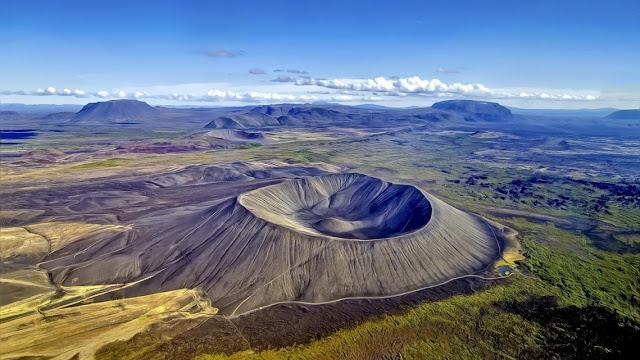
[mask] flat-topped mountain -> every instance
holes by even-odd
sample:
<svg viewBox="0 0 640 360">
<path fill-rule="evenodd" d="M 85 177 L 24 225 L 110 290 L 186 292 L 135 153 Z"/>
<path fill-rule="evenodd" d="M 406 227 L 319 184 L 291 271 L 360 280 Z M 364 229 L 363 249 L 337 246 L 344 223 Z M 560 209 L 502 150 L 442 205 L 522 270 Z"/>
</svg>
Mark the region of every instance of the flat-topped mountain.
<svg viewBox="0 0 640 360">
<path fill-rule="evenodd" d="M 95 125 L 126 125 L 151 126 L 169 128 L 199 128 L 217 114 L 226 112 L 220 109 L 180 108 L 158 107 L 152 106 L 143 101 L 122 99 L 86 104 L 81 110 L 74 114 L 62 113 L 48 115 L 55 117 L 49 120 L 64 121 L 84 125 L 88 124 Z"/>
<path fill-rule="evenodd" d="M 159 115 L 160 110 L 144 102 L 135 100 L 110 100 L 110 101 L 91 103 L 86 105 L 72 117 L 72 121 L 77 122 L 135 122 L 148 119 Z"/>
<path fill-rule="evenodd" d="M 627 110 L 622 110 L 616 111 L 605 117 L 608 119 L 623 120 L 627 120 L 640 119 L 640 109 L 629 109 Z"/>
<path fill-rule="evenodd" d="M 448 100 L 433 104 L 432 107 L 434 109 L 453 112 L 464 113 L 466 121 L 503 121 L 512 119 L 513 115 L 509 109 L 497 103 L 480 101 L 466 100 Z"/>
</svg>

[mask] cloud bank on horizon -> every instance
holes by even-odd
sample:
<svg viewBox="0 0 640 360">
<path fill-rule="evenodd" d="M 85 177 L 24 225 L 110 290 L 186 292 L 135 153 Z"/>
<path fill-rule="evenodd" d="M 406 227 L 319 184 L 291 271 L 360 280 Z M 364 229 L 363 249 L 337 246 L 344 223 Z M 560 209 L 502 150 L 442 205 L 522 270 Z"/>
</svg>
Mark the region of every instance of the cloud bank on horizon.
<svg viewBox="0 0 640 360">
<path fill-rule="evenodd" d="M 399 78 L 376 77 L 365 79 L 319 79 L 307 76 L 281 76 L 271 80 L 274 84 L 254 90 L 240 91 L 227 84 L 224 88 L 218 86 L 203 90 L 204 84 L 191 90 L 189 85 L 164 86 L 159 89 L 151 87 L 143 87 L 125 90 L 104 90 L 90 91 L 77 89 L 49 87 L 32 90 L 0 90 L 0 96 L 41 97 L 68 97 L 80 99 L 131 99 L 164 101 L 183 103 L 221 103 L 312 102 L 320 101 L 343 103 L 392 101 L 396 98 L 435 98 L 439 100 L 443 98 L 462 98 L 492 100 L 514 99 L 525 100 L 570 101 L 588 102 L 600 99 L 600 92 L 585 90 L 562 91 L 550 89 L 494 89 L 478 83 L 444 82 L 438 79 L 423 79 L 418 76 Z M 248 73 L 255 75 L 262 75 L 266 73 L 263 68 L 251 68 Z M 292 74 L 308 74 L 299 70 L 286 70 Z"/>
<path fill-rule="evenodd" d="M 457 82 L 448 84 L 436 79 L 423 79 L 418 76 L 414 76 L 406 78 L 390 79 L 382 77 L 360 80 L 339 79 L 327 80 L 308 78 L 298 79 L 294 83 L 300 86 L 318 86 L 327 88 L 365 92 L 374 92 L 390 96 L 422 95 L 439 97 L 446 96 L 459 96 L 494 99 L 506 99 L 511 98 L 530 99 L 588 101 L 598 99 L 599 95 L 594 93 L 582 94 L 559 93 L 551 91 L 540 92 L 530 91 L 511 92 L 507 91 L 492 90 L 482 84 L 462 83 Z"/>
<path fill-rule="evenodd" d="M 116 99 L 161 100 L 190 103 L 201 102 L 232 102 L 255 103 L 288 102 L 298 103 L 303 102 L 328 101 L 333 102 L 369 102 L 382 101 L 383 97 L 373 96 L 356 96 L 345 94 L 295 94 L 272 92 L 256 91 L 242 92 L 216 89 L 212 89 L 200 94 L 194 93 L 187 94 L 183 93 L 151 93 L 143 91 L 137 91 L 127 92 L 122 90 L 110 91 L 104 90 L 91 92 L 75 89 L 63 89 L 59 90 L 51 86 L 44 89 L 38 89 L 34 91 L 18 90 L 8 90 L 0 91 L 0 95 L 35 96 L 48 96 L 71 97 L 81 99 L 112 100 Z"/>
</svg>

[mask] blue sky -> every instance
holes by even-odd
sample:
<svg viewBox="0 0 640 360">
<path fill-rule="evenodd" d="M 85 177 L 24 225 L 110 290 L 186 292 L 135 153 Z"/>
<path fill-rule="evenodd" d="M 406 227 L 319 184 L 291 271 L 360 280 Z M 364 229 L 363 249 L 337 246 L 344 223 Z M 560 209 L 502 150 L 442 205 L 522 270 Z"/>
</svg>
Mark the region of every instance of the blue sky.
<svg viewBox="0 0 640 360">
<path fill-rule="evenodd" d="M 514 106 L 558 108 L 639 107 L 640 91 L 640 1 L 632 1 L 300 1 L 24 1 L 4 0 L 0 14 L 0 101 L 32 103 L 77 103 L 121 97 L 136 98 L 158 104 L 228 105 L 241 103 L 329 101 L 351 103 L 375 102 L 392 106 L 425 105 L 447 98 L 491 99 Z"/>
</svg>

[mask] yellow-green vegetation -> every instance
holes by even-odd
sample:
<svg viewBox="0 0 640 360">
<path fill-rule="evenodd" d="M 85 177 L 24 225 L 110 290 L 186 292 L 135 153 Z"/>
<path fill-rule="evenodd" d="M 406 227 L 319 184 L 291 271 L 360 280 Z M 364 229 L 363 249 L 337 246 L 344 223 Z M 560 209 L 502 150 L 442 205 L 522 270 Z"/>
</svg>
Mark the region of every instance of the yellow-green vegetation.
<svg viewBox="0 0 640 360">
<path fill-rule="evenodd" d="M 0 258 L 5 266 L 17 261 L 21 263 L 35 263 L 49 252 L 57 250 L 72 242 L 88 236 L 94 236 L 104 232 L 117 232 L 129 230 L 127 226 L 113 225 L 91 224 L 76 222 L 43 222 L 21 227 L 3 227 L 0 233 Z"/>
<path fill-rule="evenodd" d="M 26 229 L 21 227 L 2 227 L 0 234 L 0 259 L 6 267 L 6 262 L 13 258 L 20 257 L 35 257 L 34 261 L 48 252 L 49 246 L 45 238 L 37 234 L 30 232 Z"/>
<path fill-rule="evenodd" d="M 27 181 L 34 183 L 41 181 L 48 181 L 53 178 L 58 181 L 96 178 L 121 174 L 130 175 L 132 170 L 138 173 L 156 173 L 168 169 L 172 169 L 177 166 L 202 163 L 212 164 L 217 163 L 255 159 L 267 159 L 267 157 L 260 157 L 262 147 L 245 149 L 240 149 L 221 151 L 210 151 L 189 153 L 140 155 L 88 162 L 80 164 L 76 163 L 50 164 L 49 166 L 6 171 L 5 167 L 1 167 L 3 184 L 9 186 L 16 183 L 21 184 Z"/>
<path fill-rule="evenodd" d="M 296 163 L 325 162 L 330 160 L 330 156 L 319 152 L 306 149 L 301 150 L 284 152 L 282 155 L 283 157 L 291 162 Z"/>
<path fill-rule="evenodd" d="M 48 308 L 54 308 L 62 304 L 86 302 L 91 302 L 90 298 L 105 290 L 111 289 L 115 287 L 109 285 L 83 286 L 76 286 L 57 289 L 48 283 L 46 277 L 40 282 L 31 280 L 28 284 L 22 284 L 24 287 L 29 286 L 33 287 L 38 286 L 42 287 L 44 291 L 36 295 L 20 299 L 4 306 L 0 307 L 0 321 L 6 321 L 32 314 L 40 313 L 42 314 L 46 313 Z M 2 280 L 11 280 L 16 275 L 12 273 Z"/>
<path fill-rule="evenodd" d="M 629 245 L 640 245 L 640 234 L 618 234 L 614 236 L 616 240 L 624 244 Z"/>
<path fill-rule="evenodd" d="M 608 209 L 608 214 L 602 215 L 600 219 L 615 226 L 631 228 L 636 229 L 640 229 L 640 208 L 636 207 L 629 207 L 613 206 Z"/>
<path fill-rule="evenodd" d="M 35 299 L 40 298 L 44 300 L 55 293 L 55 287 L 50 283 L 46 273 L 32 269 L 27 268 L 3 273 L 0 277 L 0 322 L 6 317 L 25 312 L 31 312 L 36 306 L 40 306 L 43 302 L 39 301 L 31 305 L 27 305 L 22 308 L 14 306 L 20 301 L 27 298 Z M 36 296 L 41 294 L 47 294 L 40 297 Z M 9 304 L 9 307 L 4 307 Z"/>
<path fill-rule="evenodd" d="M 128 339 L 150 326 L 170 322 L 174 323 L 181 319 L 190 319 L 189 326 L 195 326 L 200 321 L 216 313 L 216 309 L 212 308 L 207 301 L 203 301 L 196 290 L 176 290 L 151 295 L 43 311 L 0 323 L 0 358 L 18 358 L 23 356 L 36 357 L 55 357 L 68 359 L 79 353 L 79 359 L 92 358 L 95 351 L 106 344 L 116 341 Z"/>
<path fill-rule="evenodd" d="M 517 267 L 519 262 L 525 259 L 520 241 L 517 238 L 518 233 L 514 230 L 491 220 L 487 220 L 495 229 L 496 232 L 500 232 L 503 241 L 501 248 L 501 257 L 494 263 L 494 269 L 498 269 L 502 266 L 507 266 L 512 269 Z"/>
<path fill-rule="evenodd" d="M 554 294 L 560 298 L 564 303 L 581 307 L 588 305 L 600 306 L 609 308 L 633 319 L 640 322 L 640 254 L 618 254 L 595 249 L 589 245 L 588 239 L 560 230 L 549 224 L 544 225 L 528 224 L 530 231 L 524 235 L 522 240 L 526 250 L 527 259 L 524 263 L 525 268 L 540 278 Z M 539 244 L 533 239 L 546 237 L 551 238 L 558 243 L 553 246 Z"/>
<path fill-rule="evenodd" d="M 328 140 L 332 140 L 337 138 L 337 136 L 328 135 L 322 132 L 300 131 L 279 131 L 275 132 L 270 132 L 266 134 L 267 138 L 276 142 L 290 142 L 299 141 Z"/>
<path fill-rule="evenodd" d="M 238 146 L 239 149 L 248 149 L 260 147 L 262 146 L 262 144 L 254 142 L 247 142 L 249 143 L 245 143 Z"/>
<path fill-rule="evenodd" d="M 81 164 L 73 166 L 74 169 L 87 169 L 106 168 L 119 166 L 123 165 L 126 160 L 121 158 L 114 158 Z"/>
<path fill-rule="evenodd" d="M 368 321 L 350 329 L 341 330 L 334 334 L 304 346 L 293 346 L 281 349 L 264 351 L 257 353 L 243 352 L 232 355 L 230 359 L 337 359 L 342 358 L 359 359 L 388 357 L 393 358 L 419 359 L 430 358 L 490 358 L 496 355 L 503 358 L 515 358 L 524 351 L 533 354 L 540 350 L 535 341 L 541 329 L 535 323 L 529 322 L 517 315 L 503 311 L 494 305 L 497 300 L 523 301 L 531 294 L 541 294 L 545 291 L 536 280 L 518 279 L 518 285 L 496 286 L 486 291 L 468 296 L 457 296 L 441 301 L 421 304 L 401 315 L 384 317 L 378 320 Z M 199 360 L 222 359 L 227 357 L 219 354 L 198 357 Z"/>
<path fill-rule="evenodd" d="M 28 231 L 46 238 L 50 246 L 50 251 L 54 251 L 60 249 L 70 243 L 87 237 L 96 236 L 105 233 L 121 232 L 130 230 L 129 226 L 84 223 L 76 222 L 43 222 L 26 226 L 25 227 Z"/>
<path fill-rule="evenodd" d="M 75 241 L 92 236 L 100 236 L 107 233 L 127 231 L 129 227 L 117 225 L 92 224 L 76 222 L 42 222 L 20 227 L 2 227 L 0 234 L 0 260 L 2 265 L 0 275 L 0 320 L 12 318 L 39 311 L 67 301 L 79 301 L 105 288 L 105 286 L 88 286 L 65 288 L 55 288 L 50 282 L 45 272 L 37 270 L 36 265 L 49 253 L 57 250 Z M 21 215 L 21 212 L 11 214 L 6 212 L 2 215 L 8 218 L 12 215 Z"/>
</svg>

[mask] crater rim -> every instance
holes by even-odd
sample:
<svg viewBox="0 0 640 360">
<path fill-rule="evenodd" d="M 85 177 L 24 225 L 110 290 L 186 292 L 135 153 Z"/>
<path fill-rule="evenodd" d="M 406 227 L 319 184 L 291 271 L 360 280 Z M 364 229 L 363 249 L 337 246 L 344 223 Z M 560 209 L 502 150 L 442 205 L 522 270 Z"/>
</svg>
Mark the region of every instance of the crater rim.
<svg viewBox="0 0 640 360">
<path fill-rule="evenodd" d="M 414 185 L 390 182 L 370 175 L 353 172 L 347 173 L 336 173 L 287 179 L 281 182 L 249 191 L 237 196 L 237 202 L 254 216 L 270 224 L 283 227 L 295 232 L 311 236 L 344 241 L 378 241 L 402 238 L 425 230 L 432 223 L 435 209 L 429 195 Z M 401 208 L 395 208 L 391 220 L 397 221 L 402 219 L 397 216 L 408 216 L 405 223 L 413 223 L 408 227 L 399 228 L 392 226 L 386 226 L 381 229 L 374 226 L 365 226 L 364 235 L 361 228 L 356 229 L 355 233 L 350 231 L 332 231 L 331 227 L 336 224 L 342 225 L 341 221 L 335 221 L 336 216 L 321 216 L 316 219 L 301 219 L 300 213 L 307 213 L 321 201 L 312 201 L 313 206 L 298 204 L 280 207 L 282 200 L 274 197 L 281 188 L 293 187 L 297 193 L 285 195 L 284 203 L 288 202 L 286 197 L 298 199 L 303 194 L 301 186 L 311 186 L 313 191 L 327 196 L 322 201 L 326 201 L 337 194 L 344 191 L 358 182 L 374 183 L 383 188 L 372 198 L 367 198 L 364 204 L 354 206 L 359 209 L 372 207 L 371 201 L 378 202 L 374 205 L 381 205 L 380 195 L 388 192 L 395 193 L 391 201 L 409 197 L 408 204 L 400 204 Z M 326 187 L 318 186 L 317 182 L 321 183 L 337 179 L 340 185 L 336 191 L 329 190 L 322 194 Z M 317 223 L 328 219 L 328 224 L 322 223 L 316 227 Z M 264 200 L 259 197 L 265 193 L 269 195 Z M 352 225 L 348 218 L 346 226 Z M 386 204 L 383 210 L 392 205 Z M 329 232 L 322 226 L 327 225 Z M 360 220 L 371 220 L 365 217 Z"/>
</svg>

